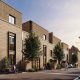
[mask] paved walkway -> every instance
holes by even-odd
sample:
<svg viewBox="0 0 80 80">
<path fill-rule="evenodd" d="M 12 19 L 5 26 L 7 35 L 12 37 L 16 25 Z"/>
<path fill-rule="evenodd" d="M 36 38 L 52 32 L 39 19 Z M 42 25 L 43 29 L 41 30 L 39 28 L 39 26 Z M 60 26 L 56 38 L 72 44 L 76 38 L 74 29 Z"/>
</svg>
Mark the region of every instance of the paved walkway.
<svg viewBox="0 0 80 80">
<path fill-rule="evenodd" d="M 37 72 L 39 73 L 33 72 L 35 73 L 30 72 L 32 73 L 26 73 L 12 74 L 4 75 L 0 75 L 0 80 L 72 80 L 77 76 L 73 75 L 75 76 L 71 75 L 68 75 L 58 74 L 52 73 L 54 74 L 47 73 L 49 74 L 45 73 L 41 73 Z"/>
<path fill-rule="evenodd" d="M 51 70 L 36 72 L 27 72 L 12 74 L 4 74 L 0 75 L 0 80 L 72 80 L 76 77 L 80 75 L 76 73 L 74 75 L 73 72 L 80 72 L 80 69 L 69 69 L 67 70 Z"/>
</svg>

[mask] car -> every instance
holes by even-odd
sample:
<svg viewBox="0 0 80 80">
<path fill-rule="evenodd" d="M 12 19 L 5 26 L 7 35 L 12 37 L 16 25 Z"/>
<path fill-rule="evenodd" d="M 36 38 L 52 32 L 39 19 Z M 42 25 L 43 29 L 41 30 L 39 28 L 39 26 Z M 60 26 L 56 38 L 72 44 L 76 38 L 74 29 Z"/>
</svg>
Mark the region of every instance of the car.
<svg viewBox="0 0 80 80">
<path fill-rule="evenodd" d="M 74 79 L 75 80 L 80 80 L 80 76 Z"/>
<path fill-rule="evenodd" d="M 68 68 L 73 68 L 73 66 L 74 65 L 70 64 L 69 63 Z"/>
</svg>

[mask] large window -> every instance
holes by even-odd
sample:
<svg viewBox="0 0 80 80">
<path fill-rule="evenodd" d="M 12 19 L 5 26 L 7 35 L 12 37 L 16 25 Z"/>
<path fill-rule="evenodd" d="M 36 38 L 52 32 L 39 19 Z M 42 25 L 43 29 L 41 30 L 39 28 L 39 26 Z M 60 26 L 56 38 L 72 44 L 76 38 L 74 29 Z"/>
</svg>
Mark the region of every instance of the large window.
<svg viewBox="0 0 80 80">
<path fill-rule="evenodd" d="M 14 65 L 16 62 L 16 34 L 9 32 L 8 33 L 8 55 L 10 62 L 11 65 Z"/>
<path fill-rule="evenodd" d="M 38 69 L 40 69 L 40 58 L 38 58 L 34 60 L 33 61 L 32 67 L 34 68 L 34 67 Z"/>
<path fill-rule="evenodd" d="M 10 15 L 9 16 L 9 23 L 14 24 L 16 23 L 16 20 L 14 16 Z"/>
<path fill-rule="evenodd" d="M 45 45 L 43 45 L 43 55 L 46 56 L 47 50 L 47 46 Z"/>
<path fill-rule="evenodd" d="M 47 46 L 45 45 L 43 45 L 43 66 L 45 66 L 47 62 Z"/>
</svg>

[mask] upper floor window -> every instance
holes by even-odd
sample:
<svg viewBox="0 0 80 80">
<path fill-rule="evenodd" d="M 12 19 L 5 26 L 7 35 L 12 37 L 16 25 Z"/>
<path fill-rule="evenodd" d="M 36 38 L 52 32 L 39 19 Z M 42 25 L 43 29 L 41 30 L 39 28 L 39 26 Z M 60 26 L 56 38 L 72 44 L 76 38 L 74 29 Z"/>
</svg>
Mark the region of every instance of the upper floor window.
<svg viewBox="0 0 80 80">
<path fill-rule="evenodd" d="M 46 39 L 46 35 L 44 33 L 43 38 L 45 41 Z"/>
<path fill-rule="evenodd" d="M 11 15 L 9 15 L 9 23 L 14 24 L 15 24 L 15 17 Z"/>
</svg>

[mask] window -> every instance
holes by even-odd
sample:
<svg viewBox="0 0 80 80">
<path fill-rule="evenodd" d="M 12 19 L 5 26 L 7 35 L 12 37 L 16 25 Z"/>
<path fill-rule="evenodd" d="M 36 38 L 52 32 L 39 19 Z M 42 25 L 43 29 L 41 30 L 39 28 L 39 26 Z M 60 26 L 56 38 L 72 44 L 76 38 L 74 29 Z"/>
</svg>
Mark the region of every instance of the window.
<svg viewBox="0 0 80 80">
<path fill-rule="evenodd" d="M 9 23 L 14 24 L 15 24 L 15 17 L 11 15 L 9 15 Z"/>
<path fill-rule="evenodd" d="M 45 45 L 43 45 L 43 63 L 44 67 L 47 62 L 47 46 Z"/>
<path fill-rule="evenodd" d="M 45 45 L 43 45 L 43 55 L 46 56 L 47 50 L 47 46 Z"/>
<path fill-rule="evenodd" d="M 46 39 L 46 35 L 44 33 L 43 38 L 45 41 Z"/>
<path fill-rule="evenodd" d="M 50 50 L 50 51 L 50 55 L 52 58 L 53 54 L 52 50 Z"/>
<path fill-rule="evenodd" d="M 14 42 L 14 36 L 11 36 L 10 34 L 9 39 L 9 50 L 14 51 L 14 44 L 15 40 Z"/>
<path fill-rule="evenodd" d="M 12 65 L 16 64 L 16 34 L 12 33 L 13 32 L 8 32 L 8 56 L 10 61 L 10 65 Z"/>
<path fill-rule="evenodd" d="M 8 40 L 9 44 L 9 54 L 14 54 L 15 52 L 15 44 L 16 46 L 15 41 L 15 34 L 10 32 L 9 33 L 9 37 L 8 35 L 9 39 L 9 42 Z"/>
</svg>

